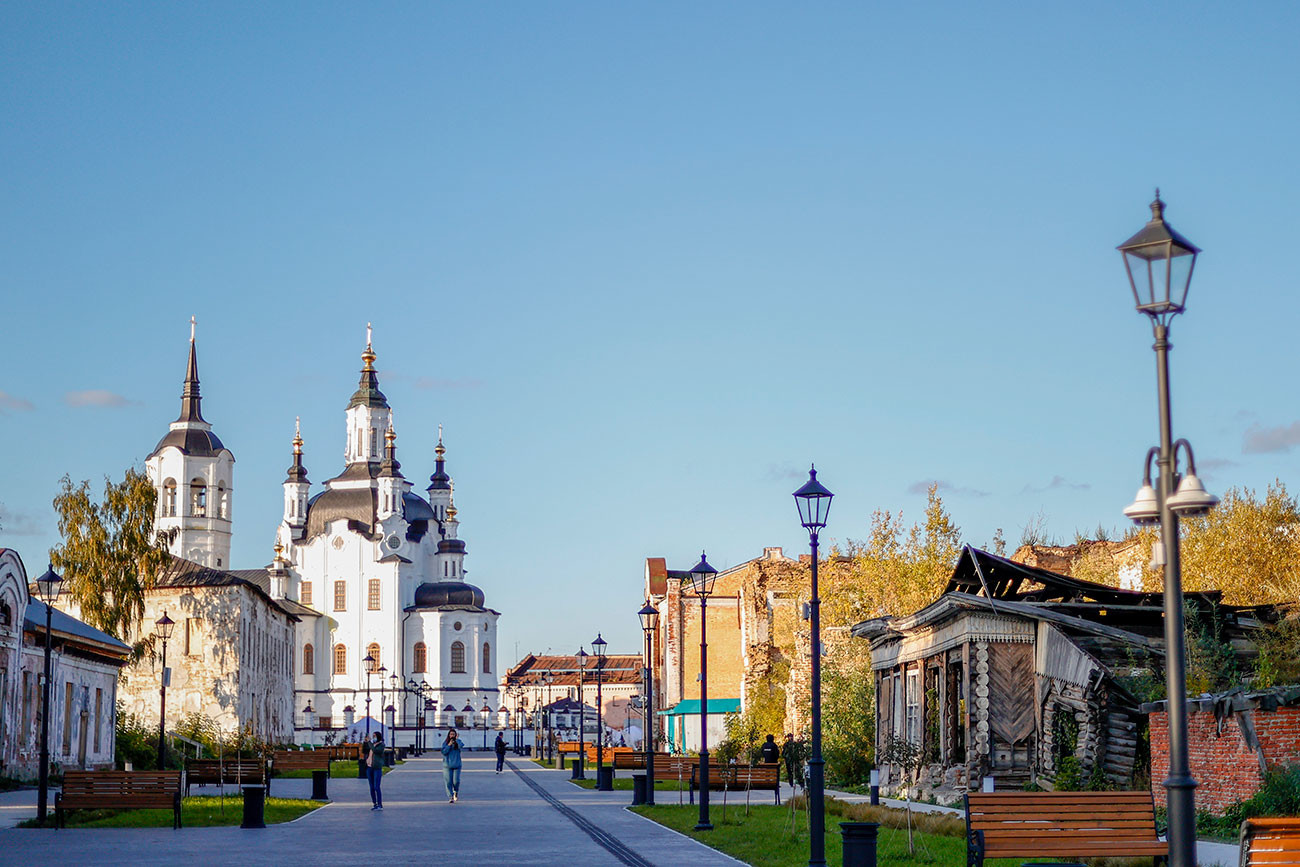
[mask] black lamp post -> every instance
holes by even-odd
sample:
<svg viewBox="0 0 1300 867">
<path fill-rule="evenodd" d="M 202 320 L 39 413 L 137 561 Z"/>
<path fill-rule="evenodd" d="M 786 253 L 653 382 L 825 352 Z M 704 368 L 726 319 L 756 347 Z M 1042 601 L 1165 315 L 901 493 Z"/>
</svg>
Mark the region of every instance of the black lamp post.
<svg viewBox="0 0 1300 867">
<path fill-rule="evenodd" d="M 597 773 L 597 790 L 612 790 L 612 784 L 607 786 L 607 780 L 603 770 L 603 751 L 604 739 L 602 691 L 603 679 L 603 670 L 606 659 L 607 644 L 599 632 L 597 637 L 592 643 L 594 655 L 596 659 L 597 711 L 597 759 L 596 763 Z"/>
<path fill-rule="evenodd" d="M 388 744 L 392 747 L 396 748 L 397 735 L 396 730 L 398 722 L 396 705 L 399 703 L 398 694 L 400 679 L 395 670 L 388 675 L 390 690 L 391 700 L 385 709 L 392 710 L 391 717 L 388 723 L 391 733 L 391 737 Z"/>
<path fill-rule="evenodd" d="M 695 830 L 713 830 L 709 815 L 709 792 L 710 774 L 707 729 L 708 699 L 707 688 L 707 600 L 713 590 L 717 572 L 708 562 L 702 551 L 701 560 L 689 573 L 693 590 L 700 600 L 701 607 L 700 684 L 700 814 Z"/>
<path fill-rule="evenodd" d="M 303 710 L 305 726 L 308 734 L 308 745 L 314 747 L 314 721 L 313 717 L 314 713 L 314 709 L 309 698 L 307 705 Z"/>
<path fill-rule="evenodd" d="M 821 680 L 820 603 L 818 587 L 818 559 L 819 531 L 825 527 L 833 494 L 817 481 L 815 468 L 811 468 L 808 482 L 794 493 L 802 526 L 809 532 L 811 552 L 811 589 L 810 618 L 812 635 L 811 648 L 811 694 L 812 738 L 811 755 L 808 765 L 808 794 L 810 829 L 810 865 L 825 865 L 824 762 L 822 755 L 821 706 Z"/>
<path fill-rule="evenodd" d="M 402 714 L 405 719 L 409 701 L 417 699 L 419 694 L 419 684 L 413 678 L 409 678 L 405 686 L 405 691 L 402 702 Z M 418 756 L 421 752 L 420 734 L 422 727 L 422 708 L 417 704 L 416 709 L 418 718 L 414 720 L 413 745 L 413 752 Z"/>
<path fill-rule="evenodd" d="M 52 617 L 52 606 L 59 596 L 63 579 L 54 571 L 51 563 L 45 572 L 36 582 L 40 597 L 46 608 L 46 622 L 44 656 L 44 682 L 42 692 L 42 723 L 40 739 L 40 764 L 38 781 L 38 820 L 42 825 L 47 817 L 49 778 L 49 727 L 51 683 Z"/>
<path fill-rule="evenodd" d="M 370 741 L 370 705 L 371 699 L 370 694 L 371 676 L 375 672 L 377 661 L 369 651 L 363 659 L 363 665 L 366 675 L 366 705 L 365 709 L 366 721 L 366 740 Z"/>
<path fill-rule="evenodd" d="M 166 691 L 168 675 L 166 661 L 167 644 L 175 625 L 164 610 L 162 617 L 156 621 L 157 631 L 162 640 L 162 668 L 160 680 L 160 721 L 157 766 L 160 771 L 165 768 L 165 731 Z"/>
<path fill-rule="evenodd" d="M 577 779 L 585 779 L 585 713 L 584 678 L 587 661 L 589 656 L 581 646 L 576 656 L 578 665 L 579 681 L 578 697 L 579 701 L 579 751 Z"/>
<path fill-rule="evenodd" d="M 483 718 L 483 728 L 484 732 L 483 737 L 483 747 L 486 752 L 487 746 L 487 735 L 491 712 L 491 707 L 486 701 L 481 711 Z"/>
<path fill-rule="evenodd" d="M 1145 227 L 1117 248 L 1123 257 L 1137 310 L 1150 317 L 1155 339 L 1160 445 L 1148 451 L 1144 480 L 1135 502 L 1123 511 L 1139 525 L 1159 523 L 1162 536 L 1152 560 L 1164 565 L 1164 614 L 1169 742 L 1169 777 L 1164 781 L 1167 797 L 1169 860 L 1171 867 L 1194 867 L 1196 860 L 1194 790 L 1197 785 L 1190 772 L 1187 733 L 1183 597 L 1180 566 L 1179 519 L 1207 513 L 1219 500 L 1206 492 L 1197 477 L 1191 447 L 1185 439 L 1173 441 L 1169 384 L 1169 326 L 1174 316 L 1183 311 L 1199 249 L 1165 223 L 1158 189 L 1151 205 L 1152 217 Z M 1178 471 L 1178 448 L 1185 447 L 1189 472 L 1184 478 Z M 1151 458 L 1155 457 L 1159 468 L 1158 490 L 1151 485 Z"/>
<path fill-rule="evenodd" d="M 643 741 L 647 782 L 646 789 L 646 804 L 654 806 L 654 756 L 656 745 L 656 736 L 657 721 L 654 717 L 653 688 L 653 635 L 656 630 L 659 614 L 657 609 L 647 600 L 645 606 L 637 612 L 645 635 L 645 665 L 644 670 L 645 688 L 644 715 L 645 719 Z"/>
<path fill-rule="evenodd" d="M 386 722 L 384 719 L 386 685 L 385 685 L 387 670 L 386 666 L 380 665 L 376 670 L 381 693 L 380 703 L 381 713 L 381 718 L 380 722 L 381 728 L 385 728 Z"/>
</svg>

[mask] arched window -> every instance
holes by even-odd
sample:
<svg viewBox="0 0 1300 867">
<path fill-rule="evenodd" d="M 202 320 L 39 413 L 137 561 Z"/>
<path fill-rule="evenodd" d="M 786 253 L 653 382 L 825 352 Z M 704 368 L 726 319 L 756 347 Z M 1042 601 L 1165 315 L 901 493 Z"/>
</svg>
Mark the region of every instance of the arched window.
<svg viewBox="0 0 1300 867">
<path fill-rule="evenodd" d="M 427 649 L 424 642 L 418 642 L 414 644 L 413 653 L 413 673 L 424 673 L 427 669 Z"/>
<path fill-rule="evenodd" d="M 334 647 L 333 672 L 336 675 L 345 675 L 347 672 L 347 652 L 345 644 L 339 644 Z"/>
<path fill-rule="evenodd" d="M 228 518 L 228 493 L 226 489 L 224 481 L 219 481 L 217 487 L 216 516 L 220 518 Z"/>
<path fill-rule="evenodd" d="M 367 654 L 372 657 L 374 661 L 373 666 L 376 671 L 381 665 L 381 658 L 380 645 L 377 643 L 371 643 L 367 648 Z"/>
<path fill-rule="evenodd" d="M 484 642 L 482 649 L 482 673 L 487 674 L 491 674 L 491 655 L 489 643 Z"/>
<path fill-rule="evenodd" d="M 466 673 L 465 647 L 463 643 L 459 641 L 452 642 L 450 650 L 451 673 Z"/>
<path fill-rule="evenodd" d="M 164 487 L 162 507 L 162 515 L 165 517 L 175 517 L 177 513 L 177 485 L 174 479 L 169 478 L 164 482 Z"/>
<path fill-rule="evenodd" d="M 194 478 L 190 484 L 190 512 L 191 516 L 205 517 L 207 513 L 207 493 L 206 486 L 201 478 Z"/>
<path fill-rule="evenodd" d="M 313 644 L 309 643 L 304 646 L 302 656 L 302 673 L 309 675 L 314 674 L 314 649 Z"/>
</svg>

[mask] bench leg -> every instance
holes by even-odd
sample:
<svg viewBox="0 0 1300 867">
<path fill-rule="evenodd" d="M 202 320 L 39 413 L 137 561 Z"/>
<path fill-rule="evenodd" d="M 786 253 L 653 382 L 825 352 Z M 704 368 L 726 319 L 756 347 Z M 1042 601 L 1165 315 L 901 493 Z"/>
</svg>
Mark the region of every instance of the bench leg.
<svg viewBox="0 0 1300 867">
<path fill-rule="evenodd" d="M 777 806 L 781 805 L 779 794 L 779 780 L 774 790 L 775 802 Z"/>
</svg>

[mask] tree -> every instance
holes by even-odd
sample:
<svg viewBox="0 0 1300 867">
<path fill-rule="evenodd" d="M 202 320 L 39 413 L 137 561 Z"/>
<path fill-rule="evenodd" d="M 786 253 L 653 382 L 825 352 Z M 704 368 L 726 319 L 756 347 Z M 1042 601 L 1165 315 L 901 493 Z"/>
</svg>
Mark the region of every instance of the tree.
<svg viewBox="0 0 1300 867">
<path fill-rule="evenodd" d="M 823 751 L 828 778 L 843 784 L 856 784 L 867 780 L 874 763 L 875 728 L 874 723 L 874 688 L 869 655 L 853 644 L 832 644 L 832 651 L 825 659 L 823 669 Z"/>
<path fill-rule="evenodd" d="M 92 499 L 88 480 L 75 486 L 66 474 L 61 480 L 61 490 L 53 501 L 63 542 L 50 550 L 51 563 L 63 574 L 66 589 L 86 622 L 126 642 L 138 629 L 144 614 L 144 596 L 171 560 L 167 548 L 170 538 L 166 533 L 154 534 L 153 525 L 157 493 L 144 472 L 130 467 L 119 484 L 106 477 L 103 500 L 98 504 Z"/>
</svg>

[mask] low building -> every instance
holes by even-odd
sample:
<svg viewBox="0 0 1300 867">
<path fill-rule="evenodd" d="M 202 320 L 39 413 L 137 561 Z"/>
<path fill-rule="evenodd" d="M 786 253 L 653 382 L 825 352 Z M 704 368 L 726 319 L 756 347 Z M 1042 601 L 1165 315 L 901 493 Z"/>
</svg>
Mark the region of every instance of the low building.
<svg viewBox="0 0 1300 867">
<path fill-rule="evenodd" d="M 883 759 L 892 739 L 913 745 L 920 754 L 920 784 L 923 789 L 961 792 L 987 774 L 995 777 L 999 788 L 1016 788 L 1031 782 L 1051 790 L 1060 774 L 1131 788 L 1145 719 L 1130 679 L 1164 666 L 1162 594 L 1125 590 L 1068 577 L 968 547 L 964 549 L 941 598 L 910 616 L 877 618 L 854 625 L 853 635 L 869 642 L 875 683 L 877 752 L 886 787 L 894 787 L 902 780 L 902 767 Z M 1258 609 L 1222 605 L 1218 591 L 1185 594 L 1192 616 L 1214 621 L 1227 639 L 1249 645 L 1248 636 L 1261 625 Z"/>
<path fill-rule="evenodd" d="M 620 728 L 625 715 L 621 708 L 632 697 L 641 693 L 643 680 L 641 656 L 629 654 L 607 654 L 597 684 L 596 659 L 592 656 L 587 657 L 586 666 L 580 673 L 577 655 L 533 654 L 529 653 L 508 670 L 501 682 L 502 706 L 506 719 L 550 705 L 558 699 L 567 697 L 576 703 L 580 701 L 595 709 L 599 693 L 600 714 L 608 726 L 617 718 Z"/>
<path fill-rule="evenodd" d="M 49 751 L 55 771 L 72 768 L 83 769 L 111 768 L 114 762 L 118 676 L 132 653 L 128 645 L 56 609 L 50 611 L 51 653 Z M 0 547 L 0 775 L 22 779 L 36 778 L 40 764 L 40 739 L 46 632 L 46 606 L 31 595 L 31 581 L 17 552 Z"/>
</svg>

